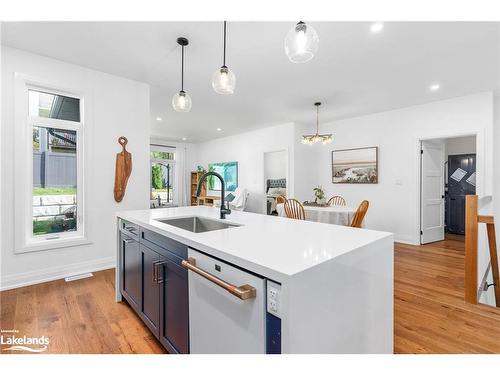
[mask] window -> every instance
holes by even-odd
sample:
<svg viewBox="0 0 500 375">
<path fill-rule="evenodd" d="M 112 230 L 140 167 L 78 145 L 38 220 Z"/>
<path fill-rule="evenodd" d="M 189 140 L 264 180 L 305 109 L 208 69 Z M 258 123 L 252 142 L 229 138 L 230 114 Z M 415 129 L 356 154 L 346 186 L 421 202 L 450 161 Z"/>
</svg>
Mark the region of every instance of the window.
<svg viewBox="0 0 500 375">
<path fill-rule="evenodd" d="M 156 207 L 166 205 L 170 205 L 174 203 L 174 187 L 175 153 L 175 148 L 165 146 L 151 145 L 150 157 L 151 161 L 151 193 L 152 207 Z"/>
<path fill-rule="evenodd" d="M 75 245 L 89 242 L 84 238 L 83 203 L 83 123 L 82 119 L 83 97 L 52 89 L 39 87 L 22 80 L 22 85 L 16 96 L 16 101 L 20 102 L 16 109 L 16 117 L 20 122 L 15 127 L 25 127 L 18 131 L 16 154 L 16 166 L 20 177 L 16 184 L 16 219 L 16 252 L 41 250 Z"/>
</svg>

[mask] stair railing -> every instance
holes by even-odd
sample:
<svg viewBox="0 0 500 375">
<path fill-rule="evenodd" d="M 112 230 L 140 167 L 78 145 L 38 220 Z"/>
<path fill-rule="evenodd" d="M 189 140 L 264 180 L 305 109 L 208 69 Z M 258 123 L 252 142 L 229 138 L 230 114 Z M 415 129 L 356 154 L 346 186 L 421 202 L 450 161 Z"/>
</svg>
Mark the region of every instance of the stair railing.
<svg viewBox="0 0 500 375">
<path fill-rule="evenodd" d="M 467 195 L 465 204 L 466 208 L 465 233 L 465 301 L 474 304 L 478 304 L 478 230 L 480 222 L 486 224 L 492 274 L 496 307 L 500 307 L 500 281 L 498 261 L 494 219 L 493 215 L 479 215 L 478 210 L 478 195 Z"/>
</svg>

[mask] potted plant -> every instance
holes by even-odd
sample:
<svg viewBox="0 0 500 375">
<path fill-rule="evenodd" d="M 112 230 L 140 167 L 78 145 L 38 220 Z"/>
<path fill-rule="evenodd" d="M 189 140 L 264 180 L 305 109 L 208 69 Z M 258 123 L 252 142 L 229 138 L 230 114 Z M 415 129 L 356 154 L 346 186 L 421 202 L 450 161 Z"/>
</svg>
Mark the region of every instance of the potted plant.
<svg viewBox="0 0 500 375">
<path fill-rule="evenodd" d="M 321 186 L 318 186 L 313 189 L 315 197 L 315 203 L 318 204 L 325 204 L 325 194 Z"/>
</svg>

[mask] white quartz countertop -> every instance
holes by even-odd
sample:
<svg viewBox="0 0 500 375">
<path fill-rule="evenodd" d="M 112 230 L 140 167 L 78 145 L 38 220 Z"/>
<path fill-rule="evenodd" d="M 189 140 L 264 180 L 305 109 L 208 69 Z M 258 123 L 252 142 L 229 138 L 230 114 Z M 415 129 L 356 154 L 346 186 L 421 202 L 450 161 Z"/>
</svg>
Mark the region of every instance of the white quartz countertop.
<svg viewBox="0 0 500 375">
<path fill-rule="evenodd" d="M 157 221 L 157 219 L 178 218 L 190 216 L 206 217 L 219 220 L 219 208 L 204 206 L 186 206 L 188 207 L 164 208 L 149 210 L 120 211 L 117 216 L 197 249 L 278 281 L 284 277 L 291 276 L 321 264 L 348 252 L 359 249 L 383 238 L 392 237 L 391 233 L 291 219 L 246 212 L 233 211 L 224 221 L 242 226 L 202 233 L 194 233 Z"/>
</svg>

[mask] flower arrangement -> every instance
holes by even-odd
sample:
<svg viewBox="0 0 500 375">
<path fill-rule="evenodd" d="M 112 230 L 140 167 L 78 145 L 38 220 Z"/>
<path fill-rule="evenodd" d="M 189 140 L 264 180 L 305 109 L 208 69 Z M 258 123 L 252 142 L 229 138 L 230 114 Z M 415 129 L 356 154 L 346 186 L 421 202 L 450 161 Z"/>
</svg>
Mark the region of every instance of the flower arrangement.
<svg viewBox="0 0 500 375">
<path fill-rule="evenodd" d="M 315 197 L 315 203 L 320 204 L 324 203 L 325 199 L 325 195 L 324 191 L 321 186 L 318 186 L 313 189 Z"/>
</svg>

